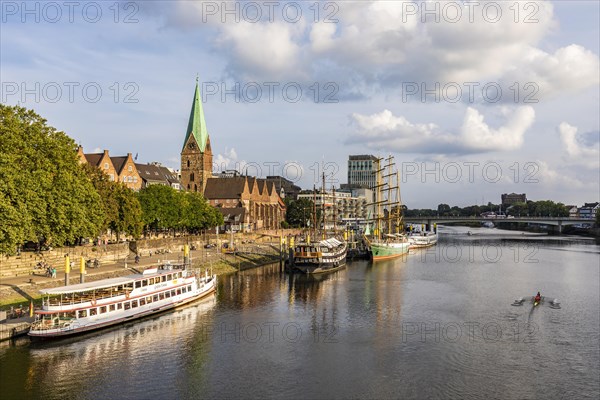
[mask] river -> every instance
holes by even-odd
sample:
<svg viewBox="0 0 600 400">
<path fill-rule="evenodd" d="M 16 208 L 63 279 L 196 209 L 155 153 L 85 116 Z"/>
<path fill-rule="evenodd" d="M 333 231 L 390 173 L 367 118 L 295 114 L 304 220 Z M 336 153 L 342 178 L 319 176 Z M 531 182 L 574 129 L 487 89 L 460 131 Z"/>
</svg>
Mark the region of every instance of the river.
<svg viewBox="0 0 600 400">
<path fill-rule="evenodd" d="M 550 237 L 526 233 L 456 227 L 442 228 L 440 242 L 434 248 L 418 250 L 399 260 L 375 264 L 364 261 L 351 262 L 346 269 L 317 279 L 280 273 L 277 265 L 263 267 L 220 278 L 216 296 L 179 310 L 127 325 L 59 341 L 37 344 L 26 338 L 0 345 L 0 392 L 3 398 L 90 399 L 301 398 L 490 398 L 513 399 L 546 398 L 597 398 L 600 394 L 600 273 L 600 247 L 593 240 L 565 237 Z M 511 307 L 513 299 L 537 293 L 560 299 L 562 309 L 552 309 L 548 305 Z"/>
</svg>

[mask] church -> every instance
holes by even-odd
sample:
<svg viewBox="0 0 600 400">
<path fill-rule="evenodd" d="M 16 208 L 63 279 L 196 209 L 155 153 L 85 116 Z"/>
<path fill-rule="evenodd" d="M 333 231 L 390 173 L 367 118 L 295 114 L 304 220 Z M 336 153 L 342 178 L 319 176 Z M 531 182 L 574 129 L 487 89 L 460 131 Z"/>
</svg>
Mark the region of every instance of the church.
<svg viewBox="0 0 600 400">
<path fill-rule="evenodd" d="M 213 177 L 213 158 L 210 139 L 207 128 L 203 110 L 198 80 L 197 79 L 192 106 L 186 133 L 181 152 L 181 186 L 183 190 L 202 193 L 211 205 L 217 208 L 224 216 L 226 228 L 237 231 L 250 232 L 262 229 L 279 229 L 285 218 L 285 205 L 278 193 L 273 182 L 258 178 L 245 176 L 221 177 Z"/>
</svg>

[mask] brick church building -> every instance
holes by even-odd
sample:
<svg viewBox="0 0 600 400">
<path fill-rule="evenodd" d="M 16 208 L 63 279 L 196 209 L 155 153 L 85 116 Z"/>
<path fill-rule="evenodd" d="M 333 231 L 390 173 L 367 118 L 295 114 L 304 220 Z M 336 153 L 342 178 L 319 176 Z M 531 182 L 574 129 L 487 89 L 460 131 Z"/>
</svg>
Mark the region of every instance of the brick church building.
<svg viewBox="0 0 600 400">
<path fill-rule="evenodd" d="M 275 187 L 274 183 L 263 179 L 245 176 L 224 177 L 220 178 L 214 177 L 212 173 L 213 163 L 213 158 L 209 135 L 207 129 L 197 80 L 189 121 L 181 153 L 181 189 L 202 193 L 212 206 L 217 207 L 224 217 L 226 226 L 238 230 L 248 232 L 260 229 L 279 229 L 285 218 L 285 206 Z"/>
</svg>

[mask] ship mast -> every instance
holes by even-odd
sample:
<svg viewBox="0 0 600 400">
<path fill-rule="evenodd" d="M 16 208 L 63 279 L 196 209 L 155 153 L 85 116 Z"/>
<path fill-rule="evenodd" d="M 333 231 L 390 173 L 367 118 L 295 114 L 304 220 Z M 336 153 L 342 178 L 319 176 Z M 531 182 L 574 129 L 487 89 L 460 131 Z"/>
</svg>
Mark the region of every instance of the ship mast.
<svg viewBox="0 0 600 400">
<path fill-rule="evenodd" d="M 322 235 L 323 241 L 326 237 L 326 231 L 325 204 L 325 174 L 323 171 L 322 176 L 322 186 L 321 195 L 322 215 L 323 228 Z"/>
</svg>

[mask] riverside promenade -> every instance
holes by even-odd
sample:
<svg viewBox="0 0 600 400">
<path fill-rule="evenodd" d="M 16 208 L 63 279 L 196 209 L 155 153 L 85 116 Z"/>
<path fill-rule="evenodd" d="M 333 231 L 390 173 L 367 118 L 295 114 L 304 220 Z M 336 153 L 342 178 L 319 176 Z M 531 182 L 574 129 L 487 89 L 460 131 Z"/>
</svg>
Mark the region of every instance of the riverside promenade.
<svg viewBox="0 0 600 400">
<path fill-rule="evenodd" d="M 33 319 L 29 315 L 29 305 L 32 301 L 36 309 L 40 307 L 40 289 L 63 286 L 65 282 L 64 269 L 54 279 L 41 273 L 12 277 L 1 277 L 0 282 L 0 341 L 9 339 L 26 334 Z M 216 247 L 199 249 L 190 251 L 193 268 L 204 269 L 211 269 L 215 275 L 221 275 L 270 263 L 277 262 L 279 258 L 278 244 L 268 243 L 252 244 L 240 246 L 235 254 L 225 254 Z M 142 255 L 136 265 L 134 258 L 130 257 L 122 261 L 102 264 L 98 267 L 86 269 L 84 278 L 86 282 L 128 275 L 159 265 L 167 261 L 176 262 L 183 260 L 183 252 L 172 252 L 164 254 Z M 80 283 L 80 276 L 79 267 L 74 267 L 69 276 L 69 284 Z"/>
</svg>

